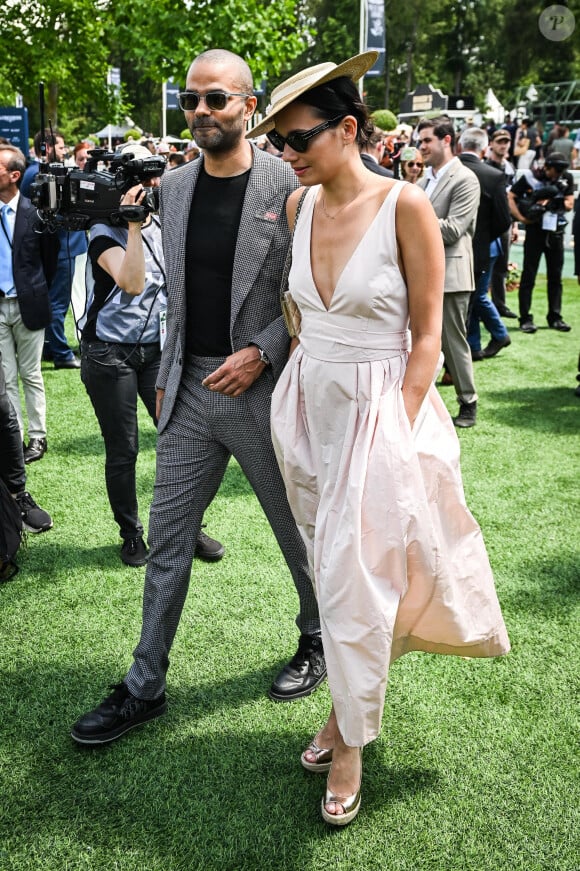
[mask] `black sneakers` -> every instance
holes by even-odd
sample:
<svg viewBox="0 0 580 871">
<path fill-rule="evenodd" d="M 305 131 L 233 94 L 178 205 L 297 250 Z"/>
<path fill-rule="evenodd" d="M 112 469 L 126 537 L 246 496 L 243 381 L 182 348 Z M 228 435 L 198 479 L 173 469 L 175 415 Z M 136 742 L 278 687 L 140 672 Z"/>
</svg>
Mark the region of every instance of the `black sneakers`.
<svg viewBox="0 0 580 871">
<path fill-rule="evenodd" d="M 117 739 L 130 730 L 141 724 L 164 714 L 168 710 L 164 692 L 155 700 L 142 700 L 132 695 L 125 683 L 122 682 L 116 685 L 111 685 L 112 693 L 94 710 L 85 714 L 76 722 L 71 731 L 71 736 L 77 743 L 87 745 L 102 745 Z"/>
<path fill-rule="evenodd" d="M 127 565 L 134 567 L 140 567 L 146 565 L 148 557 L 148 551 L 145 543 L 142 537 L 139 536 L 134 538 L 126 539 L 122 546 L 120 556 L 121 560 Z M 200 529 L 196 543 L 195 556 L 200 559 L 210 562 L 215 562 L 220 560 L 224 556 L 225 550 L 224 546 L 218 541 L 213 539 Z"/>
<path fill-rule="evenodd" d="M 225 547 L 218 541 L 208 536 L 203 530 L 203 525 L 198 534 L 196 544 L 195 557 L 205 561 L 212 562 L 221 560 L 225 553 Z"/>
<path fill-rule="evenodd" d="M 20 510 L 22 520 L 23 528 L 28 531 L 34 533 L 40 533 L 48 530 L 53 527 L 53 521 L 49 514 L 36 504 L 28 491 L 21 491 L 20 493 L 14 494 L 14 498 Z"/>
<path fill-rule="evenodd" d="M 297 652 L 292 659 L 281 671 L 272 685 L 268 694 L 270 698 L 276 701 L 290 701 L 307 696 L 313 692 L 324 680 L 327 672 L 321 638 L 302 634 L 300 638 Z"/>
<path fill-rule="evenodd" d="M 454 425 L 461 428 L 466 428 L 474 426 L 476 422 L 477 402 L 465 403 L 460 401 L 460 405 L 459 414 L 455 417 L 452 418 Z"/>
<path fill-rule="evenodd" d="M 123 544 L 121 549 L 120 556 L 121 560 L 127 565 L 133 567 L 140 567 L 146 565 L 148 552 L 143 538 L 141 536 L 133 538 L 126 539 Z"/>
</svg>

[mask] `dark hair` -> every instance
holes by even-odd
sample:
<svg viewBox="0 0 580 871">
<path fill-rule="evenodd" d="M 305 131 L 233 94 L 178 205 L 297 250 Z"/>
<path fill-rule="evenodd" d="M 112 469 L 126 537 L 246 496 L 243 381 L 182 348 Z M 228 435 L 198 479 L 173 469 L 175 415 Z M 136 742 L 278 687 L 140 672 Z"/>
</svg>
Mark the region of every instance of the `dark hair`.
<svg viewBox="0 0 580 871">
<path fill-rule="evenodd" d="M 356 140 L 359 146 L 366 144 L 369 140 L 374 131 L 374 125 L 369 116 L 369 109 L 362 100 L 355 84 L 350 78 L 343 76 L 332 80 L 309 90 L 297 97 L 295 102 L 307 105 L 316 109 L 325 120 L 348 115 L 354 116 L 357 122 L 357 131 Z"/>
<path fill-rule="evenodd" d="M 56 142 L 56 139 L 63 139 L 63 136 L 56 130 L 45 129 L 44 131 L 38 131 L 34 137 L 33 144 L 35 153 L 39 158 L 41 155 L 41 143 L 44 139 L 47 147 L 47 151 L 55 146 Z"/>
<path fill-rule="evenodd" d="M 424 129 L 433 128 L 434 134 L 437 138 L 442 139 L 449 134 L 451 138 L 450 144 L 453 149 L 455 142 L 455 131 L 451 120 L 448 116 L 443 115 L 433 118 L 422 118 L 417 126 L 417 133 Z"/>
</svg>

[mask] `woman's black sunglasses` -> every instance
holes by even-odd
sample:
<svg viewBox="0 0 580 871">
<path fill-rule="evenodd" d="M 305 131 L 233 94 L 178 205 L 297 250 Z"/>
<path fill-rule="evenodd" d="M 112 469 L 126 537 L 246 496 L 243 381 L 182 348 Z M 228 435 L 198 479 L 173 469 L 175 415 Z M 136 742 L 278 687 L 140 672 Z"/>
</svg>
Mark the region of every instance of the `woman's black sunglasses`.
<svg viewBox="0 0 580 871">
<path fill-rule="evenodd" d="M 328 120 L 313 128 L 307 131 L 301 132 L 293 131 L 285 138 L 274 129 L 265 135 L 278 151 L 283 152 L 286 143 L 295 151 L 299 153 L 306 152 L 311 139 L 324 131 L 337 124 L 345 115 L 340 115 L 332 119 Z"/>
<path fill-rule="evenodd" d="M 185 91 L 178 94 L 179 106 L 182 111 L 195 111 L 202 99 L 205 103 L 209 110 L 224 110 L 230 97 L 247 97 L 252 95 L 242 93 L 215 91 L 202 95 L 194 91 Z"/>
</svg>

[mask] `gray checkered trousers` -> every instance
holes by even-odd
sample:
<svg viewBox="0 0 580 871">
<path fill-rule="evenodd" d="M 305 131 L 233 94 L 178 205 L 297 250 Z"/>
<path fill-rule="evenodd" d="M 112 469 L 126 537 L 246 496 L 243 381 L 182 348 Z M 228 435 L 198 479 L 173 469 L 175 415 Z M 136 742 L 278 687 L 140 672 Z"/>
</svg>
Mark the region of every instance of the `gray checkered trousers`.
<svg viewBox="0 0 580 871">
<path fill-rule="evenodd" d="M 280 309 L 280 282 L 290 237 L 284 207 L 288 195 L 297 185 L 292 171 L 279 159 L 253 148 L 253 162 L 242 211 L 233 270 L 230 333 L 233 352 L 255 343 L 263 349 L 272 363 L 242 396 L 233 398 L 207 390 L 200 382 L 226 359 L 201 357 L 185 354 L 186 296 L 185 271 L 185 245 L 191 201 L 202 160 L 193 161 L 165 175 L 161 188 L 161 217 L 168 291 L 167 336 L 156 386 L 166 390 L 158 430 L 156 481 L 149 523 L 150 554 L 146 570 L 141 638 L 134 652 L 134 662 L 125 680 L 131 692 L 142 699 L 154 699 L 164 690 L 170 651 L 188 590 L 197 536 L 205 510 L 218 490 L 231 455 L 235 457 L 257 495 L 289 567 L 299 597 L 300 611 L 296 623 L 303 634 L 320 635 L 318 611 L 304 546 L 291 513 L 270 437 L 270 402 L 275 383 L 288 359 L 289 339 Z"/>
</svg>

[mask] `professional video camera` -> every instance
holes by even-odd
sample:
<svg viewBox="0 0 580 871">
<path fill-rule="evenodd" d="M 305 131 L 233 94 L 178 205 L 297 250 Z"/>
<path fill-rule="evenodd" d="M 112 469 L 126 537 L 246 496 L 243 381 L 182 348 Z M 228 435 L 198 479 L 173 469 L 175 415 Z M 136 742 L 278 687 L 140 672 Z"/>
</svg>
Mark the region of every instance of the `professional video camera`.
<svg viewBox="0 0 580 871">
<path fill-rule="evenodd" d="M 52 163 L 42 167 L 31 186 L 30 199 L 37 208 L 40 220 L 50 230 L 60 230 L 71 231 L 87 229 L 98 221 L 122 226 L 127 220 L 143 220 L 149 213 L 158 211 L 159 200 L 157 188 L 146 189 L 143 201 L 138 206 L 119 206 L 120 196 L 132 187 L 151 178 L 161 176 L 165 168 L 165 159 L 160 156 L 137 160 L 132 152 L 120 154 L 108 151 L 104 148 L 96 148 L 89 151 L 89 157 L 83 169 Z M 107 164 L 105 169 L 98 168 L 100 162 Z"/>
<path fill-rule="evenodd" d="M 561 232 L 566 228 L 567 222 L 564 204 L 568 184 L 566 180 L 560 178 L 548 183 L 543 184 L 518 201 L 518 207 L 522 215 L 532 223 L 537 223 L 541 222 L 546 211 L 557 214 L 557 221 L 556 232 Z"/>
</svg>

